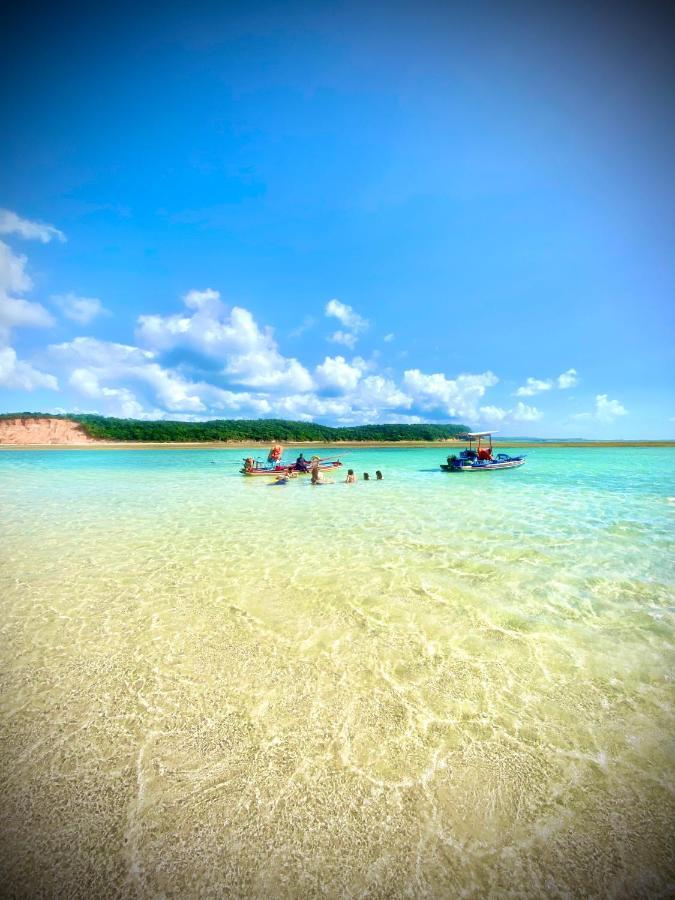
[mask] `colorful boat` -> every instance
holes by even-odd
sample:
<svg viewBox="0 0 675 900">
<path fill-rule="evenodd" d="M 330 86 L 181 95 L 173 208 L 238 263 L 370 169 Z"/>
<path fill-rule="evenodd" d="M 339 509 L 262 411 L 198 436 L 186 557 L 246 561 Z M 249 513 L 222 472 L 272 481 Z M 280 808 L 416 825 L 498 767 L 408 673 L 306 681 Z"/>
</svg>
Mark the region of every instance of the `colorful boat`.
<svg viewBox="0 0 675 900">
<path fill-rule="evenodd" d="M 450 472 L 469 471 L 473 472 L 480 471 L 488 471 L 515 468 L 523 465 L 525 461 L 525 455 L 511 456 L 505 453 L 499 453 L 493 456 L 492 437 L 496 432 L 467 433 L 468 447 L 460 452 L 457 456 L 453 455 L 448 457 L 446 463 L 440 466 L 443 471 Z"/>
<path fill-rule="evenodd" d="M 291 470 L 299 475 L 310 475 L 309 462 L 306 469 L 297 466 L 295 463 L 287 465 L 283 464 L 269 465 L 263 465 L 260 459 L 256 460 L 250 457 L 243 460 L 244 464 L 240 471 L 241 474 L 248 477 L 277 477 Z M 343 465 L 338 459 L 333 460 L 329 459 L 319 460 L 319 470 L 324 471 L 339 468 Z"/>
</svg>

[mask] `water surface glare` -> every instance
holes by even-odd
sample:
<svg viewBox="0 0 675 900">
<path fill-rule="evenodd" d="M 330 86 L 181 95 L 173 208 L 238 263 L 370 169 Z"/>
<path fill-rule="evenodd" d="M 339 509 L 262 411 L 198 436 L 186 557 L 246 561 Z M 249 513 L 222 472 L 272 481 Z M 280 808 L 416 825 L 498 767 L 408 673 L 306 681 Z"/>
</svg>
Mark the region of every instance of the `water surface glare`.
<svg viewBox="0 0 675 900">
<path fill-rule="evenodd" d="M 312 487 L 303 479 L 280 488 L 236 474 L 242 450 L 8 451 L 0 453 L 1 734 L 3 811 L 0 868 L 4 895 L 20 897 L 665 897 L 675 876 L 673 730 L 673 520 L 675 508 L 672 449 L 541 449 L 532 450 L 523 469 L 493 473 L 443 474 L 443 449 L 362 449 L 342 456 L 357 472 L 383 470 L 385 481 Z"/>
</svg>

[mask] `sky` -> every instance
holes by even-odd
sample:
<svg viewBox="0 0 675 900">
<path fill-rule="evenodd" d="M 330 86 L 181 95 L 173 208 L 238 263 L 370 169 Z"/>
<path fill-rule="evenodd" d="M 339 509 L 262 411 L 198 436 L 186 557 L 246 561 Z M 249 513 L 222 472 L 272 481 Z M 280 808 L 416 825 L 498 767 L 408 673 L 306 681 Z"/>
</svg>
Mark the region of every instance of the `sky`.
<svg viewBox="0 0 675 900">
<path fill-rule="evenodd" d="M 291 3 L 275 3 L 55 5 L 14 4 L 3 25 L 0 167 L 0 411 L 95 412 L 122 417 L 188 419 L 279 417 L 339 424 L 378 422 L 457 422 L 514 436 L 629 438 L 674 438 L 673 298 L 675 293 L 675 47 L 665 4 L 499 3 Z"/>
</svg>

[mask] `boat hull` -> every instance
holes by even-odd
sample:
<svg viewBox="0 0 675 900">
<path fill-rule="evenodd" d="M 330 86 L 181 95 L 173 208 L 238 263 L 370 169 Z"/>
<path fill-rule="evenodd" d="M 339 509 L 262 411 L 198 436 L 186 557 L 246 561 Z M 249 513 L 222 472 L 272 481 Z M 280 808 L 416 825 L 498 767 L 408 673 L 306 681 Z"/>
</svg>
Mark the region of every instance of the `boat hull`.
<svg viewBox="0 0 675 900">
<path fill-rule="evenodd" d="M 310 471 L 297 470 L 294 466 L 278 466 L 272 469 L 256 469 L 248 470 L 241 468 L 240 473 L 246 477 L 277 477 L 286 473 L 290 467 L 296 475 L 311 475 Z M 343 463 L 339 462 L 318 465 L 321 471 L 328 471 L 342 467 Z"/>
<path fill-rule="evenodd" d="M 525 458 L 514 458 L 509 460 L 498 462 L 473 463 L 466 465 L 459 465 L 453 466 L 446 464 L 441 464 L 441 470 L 448 472 L 468 472 L 489 471 L 516 468 L 522 466 L 525 462 Z"/>
</svg>

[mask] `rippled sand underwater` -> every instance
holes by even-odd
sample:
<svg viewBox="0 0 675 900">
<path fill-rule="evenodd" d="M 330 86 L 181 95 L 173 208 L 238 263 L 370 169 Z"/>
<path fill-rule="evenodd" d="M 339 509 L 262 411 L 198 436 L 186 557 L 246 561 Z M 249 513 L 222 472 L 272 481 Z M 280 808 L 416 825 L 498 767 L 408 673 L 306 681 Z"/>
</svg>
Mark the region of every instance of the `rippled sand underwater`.
<svg viewBox="0 0 675 900">
<path fill-rule="evenodd" d="M 0 453 L 2 652 L 2 895 L 20 897 L 665 897 L 674 878 L 673 653 L 673 450 L 540 449 L 518 471 L 447 475 L 437 469 L 443 450 L 360 450 L 343 458 L 358 471 L 383 469 L 385 481 L 313 488 L 303 480 L 278 489 L 235 474 L 240 451 L 21 451 Z"/>
</svg>

